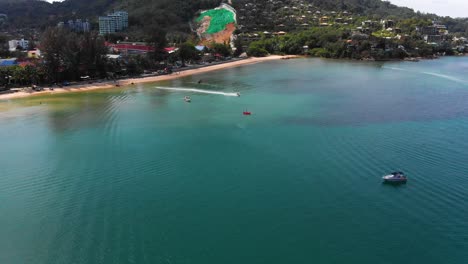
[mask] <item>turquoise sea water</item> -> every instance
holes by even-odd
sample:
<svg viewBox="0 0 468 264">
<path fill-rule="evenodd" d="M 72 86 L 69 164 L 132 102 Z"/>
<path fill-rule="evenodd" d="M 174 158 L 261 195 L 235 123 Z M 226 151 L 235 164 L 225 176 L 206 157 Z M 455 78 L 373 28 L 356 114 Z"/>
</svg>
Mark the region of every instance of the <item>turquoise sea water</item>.
<svg viewBox="0 0 468 264">
<path fill-rule="evenodd" d="M 269 62 L 200 75 L 174 81 L 83 93 L 73 93 L 0 102 L 0 263 L 170 263 L 426 263 L 467 263 L 468 257 L 468 58 L 446 58 L 434 61 L 385 63 L 365 63 L 308 59 Z M 381 176 L 395 170 L 404 170 L 410 179 L 405 186 L 382 185 Z M 156 87 L 194 89 L 228 93 L 241 92 L 242 97 L 161 89 Z M 181 99 L 188 94 L 193 103 L 186 103 Z M 252 111 L 253 116 L 242 116 L 244 110 Z"/>
</svg>

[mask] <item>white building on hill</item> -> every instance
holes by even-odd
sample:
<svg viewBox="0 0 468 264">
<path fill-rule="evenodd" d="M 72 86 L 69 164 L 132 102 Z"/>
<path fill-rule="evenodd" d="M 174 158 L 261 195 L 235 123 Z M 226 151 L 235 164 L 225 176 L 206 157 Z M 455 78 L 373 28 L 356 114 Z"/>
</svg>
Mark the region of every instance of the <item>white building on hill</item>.
<svg viewBox="0 0 468 264">
<path fill-rule="evenodd" d="M 12 51 L 16 51 L 18 47 L 22 48 L 23 50 L 27 50 L 29 47 L 29 41 L 27 40 L 22 39 L 20 40 L 10 40 L 9 43 L 9 50 Z"/>
</svg>

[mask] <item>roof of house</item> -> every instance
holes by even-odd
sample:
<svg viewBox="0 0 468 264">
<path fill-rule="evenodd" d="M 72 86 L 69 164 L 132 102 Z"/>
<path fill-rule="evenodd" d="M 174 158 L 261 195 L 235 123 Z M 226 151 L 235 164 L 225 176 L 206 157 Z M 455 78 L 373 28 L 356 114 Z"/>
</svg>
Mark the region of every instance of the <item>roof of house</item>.
<svg viewBox="0 0 468 264">
<path fill-rule="evenodd" d="M 129 44 L 115 44 L 107 42 L 105 42 L 105 44 L 107 47 L 111 47 L 120 50 L 129 50 L 136 51 L 147 52 L 154 51 L 154 47 L 140 44 L 135 43 Z"/>
<path fill-rule="evenodd" d="M 33 63 L 29 61 L 22 61 L 24 62 L 19 62 L 18 65 L 22 67 L 30 66 L 34 66 L 34 63 Z"/>
<path fill-rule="evenodd" d="M 106 57 L 110 59 L 119 59 L 120 57 L 120 55 L 116 54 L 107 54 Z"/>
<path fill-rule="evenodd" d="M 175 47 L 167 47 L 163 49 L 165 50 L 163 51 L 165 51 L 170 54 L 173 53 L 179 49 Z"/>
<path fill-rule="evenodd" d="M 12 66 L 17 65 L 17 63 L 16 59 L 4 59 L 0 60 L 0 67 L 3 66 Z"/>
</svg>

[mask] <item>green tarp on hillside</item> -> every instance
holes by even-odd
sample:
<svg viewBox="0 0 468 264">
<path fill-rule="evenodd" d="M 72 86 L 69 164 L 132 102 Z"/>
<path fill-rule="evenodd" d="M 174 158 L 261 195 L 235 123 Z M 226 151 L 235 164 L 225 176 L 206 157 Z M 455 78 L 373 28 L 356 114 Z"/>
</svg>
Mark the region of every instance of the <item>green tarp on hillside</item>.
<svg viewBox="0 0 468 264">
<path fill-rule="evenodd" d="M 231 11 L 224 9 L 214 9 L 203 12 L 197 20 L 197 22 L 199 22 L 206 16 L 207 16 L 211 17 L 211 20 L 209 28 L 207 29 L 205 33 L 212 34 L 225 30 L 226 26 L 231 23 L 235 23 L 234 15 Z"/>
</svg>

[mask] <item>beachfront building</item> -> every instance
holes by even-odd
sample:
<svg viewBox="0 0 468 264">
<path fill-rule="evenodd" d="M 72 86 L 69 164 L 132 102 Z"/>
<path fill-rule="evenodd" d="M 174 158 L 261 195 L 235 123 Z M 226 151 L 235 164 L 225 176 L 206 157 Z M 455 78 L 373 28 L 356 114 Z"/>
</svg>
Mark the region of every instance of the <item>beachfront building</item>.
<svg viewBox="0 0 468 264">
<path fill-rule="evenodd" d="M 99 31 L 100 35 L 104 35 L 113 33 L 121 31 L 127 28 L 128 28 L 128 13 L 124 11 L 119 11 L 113 13 L 106 16 L 100 16 L 99 19 Z"/>
<path fill-rule="evenodd" d="M 154 51 L 154 47 L 151 46 L 145 43 L 139 42 L 120 42 L 115 44 L 107 42 L 105 42 L 105 46 L 109 49 L 109 51 L 113 53 L 117 53 L 125 55 L 134 54 L 145 54 L 149 52 Z"/>
<path fill-rule="evenodd" d="M 424 27 L 418 28 L 418 31 L 422 34 L 424 39 L 426 43 L 435 44 L 439 44 L 445 40 L 446 40 L 446 37 L 449 33 L 446 26 L 441 24 L 433 23 L 433 25 Z"/>
<path fill-rule="evenodd" d="M 22 40 L 11 40 L 7 43 L 9 43 L 9 50 L 13 52 L 14 51 L 15 51 L 19 48 L 24 49 L 22 50 L 27 50 L 29 47 L 29 41 L 24 39 L 20 39 Z"/>
<path fill-rule="evenodd" d="M 116 25 L 114 20 L 110 17 L 105 16 L 101 16 L 100 18 L 99 16 L 99 33 L 100 35 L 104 35 L 116 32 Z"/>
<path fill-rule="evenodd" d="M 70 29 L 71 31 L 80 32 L 89 32 L 91 28 L 91 26 L 88 20 L 77 19 L 74 21 L 75 20 L 70 20 L 67 22 L 59 22 L 57 25 L 57 27 L 66 28 Z"/>
<path fill-rule="evenodd" d="M 119 17 L 120 22 L 121 20 L 122 25 L 122 29 L 124 29 L 128 28 L 128 13 L 124 11 L 119 11 L 115 12 L 111 15 Z"/>
</svg>

